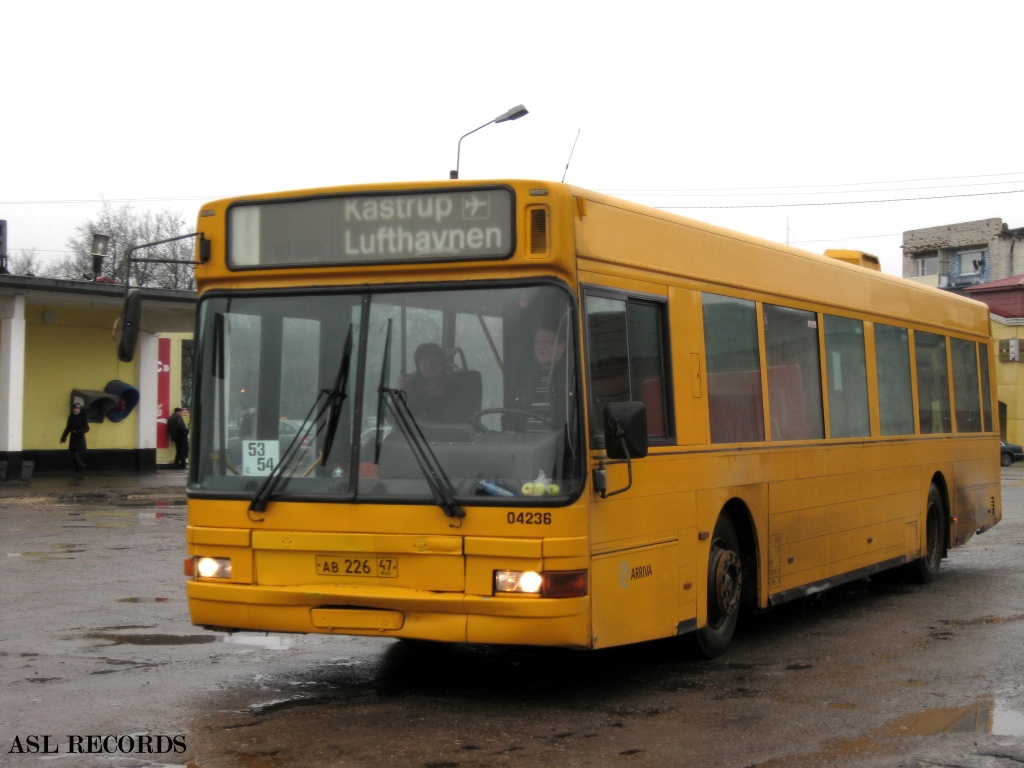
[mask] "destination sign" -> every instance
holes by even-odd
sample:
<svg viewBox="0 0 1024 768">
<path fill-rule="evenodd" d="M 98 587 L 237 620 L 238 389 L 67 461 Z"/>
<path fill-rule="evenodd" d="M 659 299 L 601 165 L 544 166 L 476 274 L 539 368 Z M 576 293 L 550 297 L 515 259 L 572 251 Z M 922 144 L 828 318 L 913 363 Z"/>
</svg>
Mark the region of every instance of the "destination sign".
<svg viewBox="0 0 1024 768">
<path fill-rule="evenodd" d="M 513 192 L 505 187 L 468 190 L 443 190 L 413 193 L 340 196 L 235 204 L 228 211 L 228 264 L 234 268 L 249 268 L 506 258 L 514 249 Z"/>
</svg>

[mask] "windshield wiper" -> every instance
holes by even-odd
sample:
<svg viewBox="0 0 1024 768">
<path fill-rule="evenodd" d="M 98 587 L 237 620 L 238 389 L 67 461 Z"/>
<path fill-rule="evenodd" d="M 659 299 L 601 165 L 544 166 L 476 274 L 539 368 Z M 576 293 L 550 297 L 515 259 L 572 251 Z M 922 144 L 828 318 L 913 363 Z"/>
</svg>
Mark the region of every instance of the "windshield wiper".
<svg viewBox="0 0 1024 768">
<path fill-rule="evenodd" d="M 379 465 L 380 452 L 383 437 L 385 398 L 379 394 L 377 406 L 375 429 L 374 456 L 374 464 Z M 388 384 L 391 340 L 392 320 L 388 319 L 383 356 L 378 388 L 378 393 L 382 393 Z"/>
<path fill-rule="evenodd" d="M 413 414 L 409 409 L 402 391 L 381 386 L 379 396 L 386 404 L 397 426 L 409 444 L 415 461 L 433 493 L 435 502 L 448 517 L 458 519 L 465 517 L 465 512 L 455 499 L 455 493 L 451 481 L 422 431 Z"/>
<path fill-rule="evenodd" d="M 322 453 L 322 466 L 326 466 L 329 454 L 335 438 L 342 406 L 347 396 L 346 391 L 353 341 L 353 330 L 350 324 L 341 361 L 333 389 L 324 392 L 328 399 L 329 412 L 327 422 L 327 426 Z"/>
<path fill-rule="evenodd" d="M 435 502 L 448 517 L 458 519 L 465 517 L 465 512 L 455 499 L 455 493 L 450 480 L 407 404 L 404 391 L 387 387 L 391 339 L 391 319 L 387 326 L 379 388 L 374 463 L 379 463 L 384 411 L 386 406 L 395 423 L 407 441 L 417 465 L 433 494 Z"/>
<path fill-rule="evenodd" d="M 263 480 L 253 496 L 248 511 L 261 513 L 266 510 L 271 495 L 284 473 L 285 468 L 289 466 L 298 453 L 303 441 L 309 434 L 313 426 L 316 426 L 315 434 L 319 434 L 321 418 L 327 413 L 327 430 L 322 451 L 321 463 L 325 466 L 334 440 L 342 405 L 347 396 L 346 391 L 351 358 L 353 339 L 353 332 L 350 324 L 343 352 L 333 388 L 321 390 L 298 430 L 292 438 L 277 464 Z"/>
</svg>

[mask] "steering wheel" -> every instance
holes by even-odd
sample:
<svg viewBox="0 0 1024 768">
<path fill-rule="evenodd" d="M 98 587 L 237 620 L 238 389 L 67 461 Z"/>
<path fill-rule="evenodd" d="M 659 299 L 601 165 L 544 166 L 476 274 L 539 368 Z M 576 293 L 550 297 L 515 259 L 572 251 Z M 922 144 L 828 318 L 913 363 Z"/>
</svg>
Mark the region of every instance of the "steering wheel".
<svg viewBox="0 0 1024 768">
<path fill-rule="evenodd" d="M 470 423 L 474 428 L 480 432 L 489 432 L 493 431 L 482 423 L 482 417 L 492 414 L 508 414 L 520 416 L 530 420 L 539 422 L 545 426 L 552 429 L 556 428 L 555 424 L 548 418 L 529 411 L 517 409 L 497 407 L 486 408 L 476 412 L 470 418 Z"/>
</svg>

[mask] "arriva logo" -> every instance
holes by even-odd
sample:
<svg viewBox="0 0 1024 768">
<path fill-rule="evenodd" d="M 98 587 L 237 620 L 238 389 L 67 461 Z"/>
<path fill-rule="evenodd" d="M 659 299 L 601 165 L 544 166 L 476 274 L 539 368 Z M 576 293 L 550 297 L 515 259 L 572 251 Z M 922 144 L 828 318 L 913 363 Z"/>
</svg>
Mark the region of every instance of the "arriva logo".
<svg viewBox="0 0 1024 768">
<path fill-rule="evenodd" d="M 648 578 L 653 576 L 653 566 L 650 564 L 645 564 L 632 566 L 627 562 L 623 561 L 619 566 L 618 571 L 618 580 L 622 588 L 628 588 L 631 582 L 641 579 Z"/>
</svg>

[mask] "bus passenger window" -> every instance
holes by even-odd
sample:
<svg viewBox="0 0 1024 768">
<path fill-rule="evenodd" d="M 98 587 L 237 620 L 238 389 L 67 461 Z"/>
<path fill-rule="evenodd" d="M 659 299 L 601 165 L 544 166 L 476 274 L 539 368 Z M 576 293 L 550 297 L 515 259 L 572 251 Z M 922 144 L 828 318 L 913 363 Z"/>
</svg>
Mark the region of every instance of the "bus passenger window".
<svg viewBox="0 0 1024 768">
<path fill-rule="evenodd" d="M 983 431 L 988 432 L 993 432 L 991 390 L 991 384 L 989 376 L 988 356 L 989 352 L 989 347 L 984 344 L 978 344 L 981 373 L 982 399 L 983 419 Z"/>
<path fill-rule="evenodd" d="M 907 329 L 877 323 L 874 328 L 879 414 L 882 435 L 911 435 L 915 433 L 913 406 L 913 398 L 909 344 L 909 333 Z"/>
<path fill-rule="evenodd" d="M 946 337 L 924 332 L 915 332 L 914 336 L 918 387 L 918 406 L 921 434 L 948 433 L 952 431 L 948 385 L 946 355 Z"/>
<path fill-rule="evenodd" d="M 829 399 L 830 438 L 870 436 L 870 428 L 863 323 L 858 320 L 830 315 L 824 315 L 826 365 Z"/>
<path fill-rule="evenodd" d="M 765 304 L 763 308 L 766 355 L 768 370 L 769 409 L 771 424 L 772 440 L 822 439 L 824 435 L 821 378 L 816 313 L 773 305 Z"/>
<path fill-rule="evenodd" d="M 951 338 L 954 392 L 954 400 L 956 411 L 956 432 L 982 432 L 982 418 L 978 377 L 977 344 L 966 340 Z"/>
<path fill-rule="evenodd" d="M 759 442 L 764 440 L 763 398 L 755 302 L 705 293 L 702 298 L 708 397 L 710 416 L 711 439 L 712 443 Z"/>
</svg>

